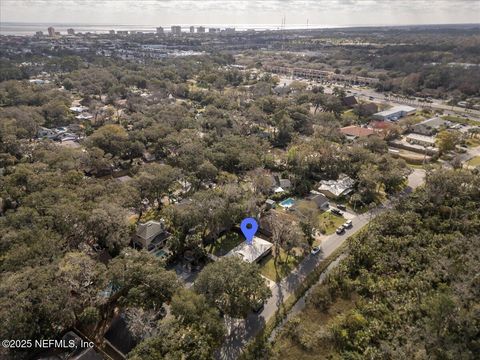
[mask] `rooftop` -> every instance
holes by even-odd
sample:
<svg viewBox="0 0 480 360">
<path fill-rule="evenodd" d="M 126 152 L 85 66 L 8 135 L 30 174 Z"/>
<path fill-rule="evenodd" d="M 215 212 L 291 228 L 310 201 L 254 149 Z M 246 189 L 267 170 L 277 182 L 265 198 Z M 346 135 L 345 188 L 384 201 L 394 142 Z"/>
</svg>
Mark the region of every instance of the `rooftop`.
<svg viewBox="0 0 480 360">
<path fill-rule="evenodd" d="M 377 133 L 374 129 L 360 127 L 353 125 L 345 127 L 344 127 L 340 129 L 340 132 L 344 134 L 345 135 L 355 137 L 367 137 L 373 135 Z"/>
<path fill-rule="evenodd" d="M 336 196 L 340 196 L 353 188 L 355 181 L 351 178 L 345 174 L 343 174 L 336 180 L 322 180 L 318 189 L 320 191 L 327 191 Z"/>
<path fill-rule="evenodd" d="M 230 251 L 226 256 L 237 256 L 241 258 L 245 261 L 249 263 L 254 263 L 259 259 L 267 252 L 272 248 L 273 244 L 265 240 L 258 237 L 254 237 L 251 245 L 246 242 L 243 242 Z"/>
<path fill-rule="evenodd" d="M 416 110 L 416 108 L 410 106 L 404 105 L 398 105 L 386 110 L 379 112 L 374 115 L 379 116 L 387 116 L 400 112 L 411 112 Z"/>
<path fill-rule="evenodd" d="M 145 240 L 151 240 L 164 231 L 164 228 L 163 223 L 151 220 L 147 222 L 142 224 L 138 224 L 136 235 L 137 233 L 137 236 Z"/>
<path fill-rule="evenodd" d="M 413 133 L 411 133 L 406 136 L 407 140 L 409 139 L 416 140 L 428 143 L 435 144 L 435 138 L 431 136 L 427 136 Z"/>
</svg>

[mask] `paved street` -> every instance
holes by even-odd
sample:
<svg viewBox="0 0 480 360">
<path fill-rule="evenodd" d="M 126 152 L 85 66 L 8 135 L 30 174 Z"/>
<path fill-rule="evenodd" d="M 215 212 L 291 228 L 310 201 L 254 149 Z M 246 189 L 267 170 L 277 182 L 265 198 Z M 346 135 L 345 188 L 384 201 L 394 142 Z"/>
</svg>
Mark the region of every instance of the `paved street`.
<svg viewBox="0 0 480 360">
<path fill-rule="evenodd" d="M 431 108 L 437 110 L 442 110 L 449 114 L 463 114 L 475 119 L 480 119 L 480 110 L 466 109 L 462 107 L 448 105 L 441 99 L 432 99 L 432 103 L 422 102 L 420 98 L 416 98 L 413 100 L 407 100 L 396 99 L 392 97 L 386 98 L 384 93 L 380 93 L 372 88 L 354 86 L 347 89 L 352 92 L 347 95 L 355 95 L 360 100 L 373 100 L 378 103 L 382 103 L 392 105 L 407 104 L 416 107 L 420 107 Z M 323 86 L 326 94 L 332 93 L 334 88 L 337 87 L 343 88 L 343 84 L 339 84 L 327 85 L 318 83 L 318 85 Z M 290 77 L 280 76 L 280 85 L 284 84 L 288 85 L 294 80 Z M 307 79 L 303 79 L 299 81 L 310 82 L 315 82 Z"/>
<path fill-rule="evenodd" d="M 246 320 L 237 320 L 227 323 L 227 328 L 229 329 L 228 336 L 221 350 L 217 356 L 218 359 L 236 359 L 247 342 L 255 336 L 275 313 L 279 307 L 299 286 L 308 274 L 316 268 L 323 260 L 329 256 L 340 246 L 344 243 L 346 239 L 356 233 L 370 221 L 381 213 L 387 210 L 390 206 L 380 206 L 370 211 L 353 217 L 353 227 L 341 235 L 333 234 L 323 238 L 321 248 L 323 251 L 316 256 L 307 256 L 299 265 L 295 270 L 279 283 L 274 284 L 271 288 L 272 296 L 265 304 L 264 309 L 258 314 L 251 313 Z M 409 193 L 423 183 L 425 171 L 420 169 L 414 169 L 408 178 L 408 189 L 403 193 Z"/>
</svg>

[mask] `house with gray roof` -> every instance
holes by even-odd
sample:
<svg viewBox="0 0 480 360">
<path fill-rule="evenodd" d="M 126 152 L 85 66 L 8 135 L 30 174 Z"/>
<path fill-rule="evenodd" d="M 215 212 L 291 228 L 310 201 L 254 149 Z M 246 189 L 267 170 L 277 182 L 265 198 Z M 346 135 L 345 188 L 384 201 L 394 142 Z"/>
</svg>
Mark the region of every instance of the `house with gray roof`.
<svg viewBox="0 0 480 360">
<path fill-rule="evenodd" d="M 439 117 L 434 117 L 423 121 L 413 126 L 412 131 L 413 133 L 422 135 L 427 136 L 432 136 L 434 135 L 444 128 L 449 128 L 451 124 L 449 121 L 444 120 Z"/>
<path fill-rule="evenodd" d="M 155 221 L 151 220 L 145 223 L 137 225 L 136 235 L 134 240 L 134 244 L 139 246 L 149 251 L 153 251 L 164 246 L 166 241 L 171 234 L 167 232 L 163 221 Z"/>
<path fill-rule="evenodd" d="M 310 201 L 314 202 L 318 209 L 325 210 L 327 210 L 329 207 L 329 199 L 323 194 L 313 194 L 309 199 Z"/>
<path fill-rule="evenodd" d="M 322 180 L 318 189 L 319 192 L 325 195 L 330 198 L 336 198 L 342 196 L 347 195 L 352 192 L 355 184 L 355 181 L 345 174 L 341 174 L 337 180 Z"/>
</svg>

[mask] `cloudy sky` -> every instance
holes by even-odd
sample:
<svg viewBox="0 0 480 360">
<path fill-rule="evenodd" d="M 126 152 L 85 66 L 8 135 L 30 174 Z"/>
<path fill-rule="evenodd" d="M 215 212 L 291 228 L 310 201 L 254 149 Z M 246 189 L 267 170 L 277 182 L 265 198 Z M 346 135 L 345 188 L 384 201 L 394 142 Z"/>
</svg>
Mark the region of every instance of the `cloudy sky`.
<svg viewBox="0 0 480 360">
<path fill-rule="evenodd" d="M 207 25 L 218 24 L 264 24 L 279 26 L 285 15 L 287 25 L 305 25 L 308 21 L 311 26 L 392 25 L 413 24 L 470 23 L 480 23 L 480 0 L 0 0 L 0 22 L 20 22 L 82 24 L 154 25 L 189 24 L 203 24 Z"/>
</svg>

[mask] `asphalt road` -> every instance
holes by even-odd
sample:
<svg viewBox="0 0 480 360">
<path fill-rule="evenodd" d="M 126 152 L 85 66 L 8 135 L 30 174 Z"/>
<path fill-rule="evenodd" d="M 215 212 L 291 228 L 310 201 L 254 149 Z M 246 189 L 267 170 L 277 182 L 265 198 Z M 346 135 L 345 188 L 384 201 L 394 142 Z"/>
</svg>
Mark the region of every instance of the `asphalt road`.
<svg viewBox="0 0 480 360">
<path fill-rule="evenodd" d="M 217 359 L 231 360 L 237 358 L 248 341 L 258 334 L 271 317 L 273 316 L 279 307 L 300 285 L 309 273 L 313 271 L 323 260 L 329 256 L 339 247 L 344 243 L 347 238 L 355 234 L 366 225 L 374 218 L 385 211 L 392 206 L 386 205 L 377 207 L 366 213 L 352 217 L 353 227 L 339 236 L 335 233 L 323 238 L 321 246 L 322 251 L 317 256 L 308 256 L 300 263 L 298 267 L 279 283 L 274 283 L 271 287 L 272 295 L 265 304 L 263 310 L 257 314 L 251 313 L 246 320 L 240 319 L 235 319 L 227 322 L 228 336 L 223 346 L 217 354 Z M 408 178 L 408 186 L 404 194 L 409 193 L 424 182 L 425 171 L 420 169 L 414 169 Z"/>
<path fill-rule="evenodd" d="M 480 119 L 480 110 L 466 109 L 462 107 L 447 105 L 443 99 L 432 99 L 432 103 L 422 102 L 420 98 L 415 98 L 411 100 L 407 100 L 397 99 L 392 96 L 387 98 L 384 93 L 380 93 L 371 88 L 365 87 L 354 86 L 347 89 L 351 92 L 347 95 L 355 95 L 358 99 L 365 100 L 374 100 L 377 102 L 392 105 L 404 104 L 416 107 L 422 107 L 445 111 L 448 114 L 462 114 L 475 119 Z M 337 87 L 343 88 L 344 84 L 336 84 L 328 85 L 317 83 L 325 88 L 325 93 L 332 93 L 334 88 Z M 280 76 L 280 84 L 284 84 L 288 85 L 294 80 L 290 77 Z M 303 79 L 301 81 L 309 83 L 314 81 Z"/>
</svg>

